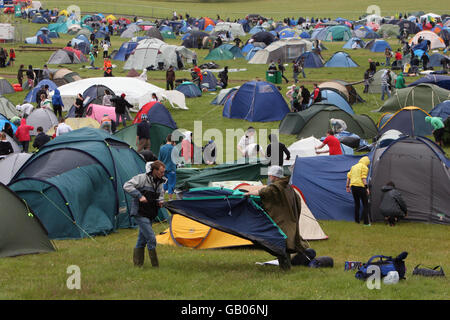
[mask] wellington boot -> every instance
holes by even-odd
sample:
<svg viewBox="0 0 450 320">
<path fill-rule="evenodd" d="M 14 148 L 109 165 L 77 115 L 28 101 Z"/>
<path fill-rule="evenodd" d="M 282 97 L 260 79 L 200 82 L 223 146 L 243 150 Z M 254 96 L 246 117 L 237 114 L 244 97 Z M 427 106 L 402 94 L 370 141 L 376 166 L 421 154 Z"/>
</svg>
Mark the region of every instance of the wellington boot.
<svg viewBox="0 0 450 320">
<path fill-rule="evenodd" d="M 133 255 L 133 261 L 134 265 L 138 267 L 142 267 L 144 263 L 145 252 L 145 248 L 134 248 Z"/>
<path fill-rule="evenodd" d="M 287 255 L 279 256 L 278 257 L 279 266 L 283 271 L 287 271 L 290 270 L 291 266 L 291 262 L 290 255 L 286 254 Z"/>
<path fill-rule="evenodd" d="M 158 259 L 157 256 L 156 249 L 152 249 L 152 250 L 149 249 L 148 251 L 152 266 L 153 267 L 159 267 Z"/>
</svg>

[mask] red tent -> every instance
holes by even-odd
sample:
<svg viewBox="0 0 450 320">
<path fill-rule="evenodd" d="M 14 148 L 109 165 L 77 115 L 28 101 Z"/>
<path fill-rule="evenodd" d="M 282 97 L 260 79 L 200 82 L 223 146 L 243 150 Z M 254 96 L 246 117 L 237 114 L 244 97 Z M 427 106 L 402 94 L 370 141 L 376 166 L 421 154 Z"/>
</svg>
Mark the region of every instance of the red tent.
<svg viewBox="0 0 450 320">
<path fill-rule="evenodd" d="M 133 124 L 142 122 L 141 121 L 141 115 L 144 114 L 148 114 L 148 111 L 152 108 L 154 104 L 158 103 L 158 101 L 153 101 L 148 103 L 143 106 L 142 107 L 136 115 L 134 121 L 133 119 Z"/>
</svg>

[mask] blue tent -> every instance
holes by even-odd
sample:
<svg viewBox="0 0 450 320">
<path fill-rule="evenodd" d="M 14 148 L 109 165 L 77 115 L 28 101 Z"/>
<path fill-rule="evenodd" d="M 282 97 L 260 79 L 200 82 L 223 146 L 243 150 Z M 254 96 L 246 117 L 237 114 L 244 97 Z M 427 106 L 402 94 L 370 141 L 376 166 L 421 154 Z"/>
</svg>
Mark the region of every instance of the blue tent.
<svg viewBox="0 0 450 320">
<path fill-rule="evenodd" d="M 359 49 L 360 48 L 364 48 L 365 44 L 365 42 L 361 39 L 357 37 L 353 37 L 347 41 L 342 48 L 345 49 L 353 49 L 353 46 L 356 45 L 355 48 Z"/>
<path fill-rule="evenodd" d="M 252 58 L 256 53 L 257 52 L 261 50 L 263 50 L 263 48 L 259 47 L 253 47 L 247 54 L 245 58 L 247 60 L 251 60 Z"/>
<path fill-rule="evenodd" d="M 359 161 L 362 156 L 340 155 L 334 156 L 297 157 L 295 163 L 291 179 L 291 183 L 295 186 L 300 189 L 303 194 L 308 207 L 316 219 L 321 220 L 335 220 L 354 221 L 354 201 L 351 193 L 347 193 L 345 189 L 347 174 L 351 167 Z"/>
<path fill-rule="evenodd" d="M 431 54 L 430 59 L 428 65 L 430 67 L 442 67 L 441 61 L 443 60 L 441 59 L 446 59 L 449 64 L 450 62 L 450 57 L 447 56 L 439 53 L 436 53 L 432 55 Z"/>
<path fill-rule="evenodd" d="M 113 60 L 126 61 L 126 60 L 128 57 L 138 45 L 138 42 L 124 42 L 119 49 L 114 55 L 112 58 Z"/>
<path fill-rule="evenodd" d="M 257 245 L 260 246 L 273 255 L 278 256 L 283 254 L 286 249 L 286 236 L 265 211 L 263 208 L 259 197 L 245 197 L 241 191 L 236 191 L 220 188 L 195 188 L 183 194 L 183 199 L 170 201 L 165 204 L 165 208 L 169 210 L 172 214 L 179 214 L 201 223 L 222 231 L 251 241 Z"/>
<path fill-rule="evenodd" d="M 53 81 L 45 79 L 45 80 L 40 81 L 33 89 L 34 90 L 30 90 L 24 100 L 24 102 L 28 102 L 28 103 L 32 102 L 36 102 L 36 96 L 37 92 L 41 89 L 41 86 L 49 85 L 49 91 L 52 91 L 57 88 L 57 86 Z"/>
<path fill-rule="evenodd" d="M 450 90 L 450 76 L 442 75 L 429 74 L 419 79 L 408 85 L 408 87 L 416 86 L 417 85 L 421 83 L 428 83 L 436 85 L 447 90 Z"/>
<path fill-rule="evenodd" d="M 401 109 L 391 116 L 381 124 L 380 122 L 379 132 L 379 136 L 388 131 L 393 129 L 399 131 L 403 134 L 411 136 L 426 136 L 431 135 L 433 129 L 430 123 L 425 122 L 425 117 L 430 115 L 428 113 L 420 108 L 411 106 L 412 107 L 406 107 Z"/>
<path fill-rule="evenodd" d="M 370 51 L 375 52 L 384 52 L 386 48 L 388 48 L 392 50 L 391 47 L 387 41 L 379 39 L 374 39 L 376 40 L 371 40 L 370 42 L 366 43 L 365 49 L 370 49 Z"/>
<path fill-rule="evenodd" d="M 244 30 L 244 32 L 248 33 L 249 32 L 251 28 L 249 23 L 248 20 L 244 19 L 242 19 L 238 21 L 242 26 Z"/>
<path fill-rule="evenodd" d="M 216 105 L 224 105 L 227 100 L 232 94 L 238 90 L 238 88 L 234 87 L 236 88 L 222 89 L 223 90 L 228 90 L 228 92 L 221 98 L 219 97 L 220 93 L 215 97 L 211 103 L 211 104 Z"/>
<path fill-rule="evenodd" d="M 259 122 L 278 121 L 283 119 L 286 114 L 290 112 L 290 110 L 286 102 L 276 86 L 270 83 L 263 81 L 249 81 L 244 84 L 235 92 L 234 96 L 229 98 L 226 102 L 223 111 L 223 116 L 229 118 L 236 118 L 254 122 Z"/>
<path fill-rule="evenodd" d="M 296 61 L 300 61 L 300 60 L 303 56 L 305 59 L 304 64 L 304 68 L 320 68 L 324 66 L 322 61 L 320 57 L 315 53 L 308 51 L 307 51 L 298 57 Z"/>
<path fill-rule="evenodd" d="M 168 127 L 173 129 L 177 129 L 177 125 L 170 113 L 164 105 L 158 102 L 157 101 L 150 109 L 147 113 L 147 116 L 149 120 L 150 124 L 161 124 Z"/>
<path fill-rule="evenodd" d="M 449 116 L 450 118 L 450 100 L 447 100 L 437 105 L 430 111 L 430 115 L 434 117 L 440 117 L 444 120 L 446 120 Z"/>
<path fill-rule="evenodd" d="M 311 36 L 308 32 L 304 31 L 300 34 L 300 37 L 304 39 L 308 39 L 312 37 Z"/>
<path fill-rule="evenodd" d="M 203 79 L 201 83 L 202 88 L 204 87 L 208 89 L 208 91 L 215 91 L 218 84 L 218 81 L 214 74 L 210 71 L 203 71 L 202 74 L 203 75 Z"/>
<path fill-rule="evenodd" d="M 14 133 L 16 132 L 17 128 L 14 124 L 10 121 L 2 114 L 0 114 L 0 131 L 2 131 L 6 123 L 10 123 Z"/>
<path fill-rule="evenodd" d="M 241 50 L 242 53 L 247 53 L 252 49 L 256 47 L 251 43 L 247 43 Z"/>
<path fill-rule="evenodd" d="M 327 104 L 334 105 L 339 108 L 350 114 L 355 114 L 354 110 L 352 108 L 345 98 L 339 93 L 329 88 L 324 88 L 320 90 L 322 98 L 322 100 L 317 104 Z M 311 94 L 312 98 L 313 94 Z M 312 101 L 313 100 L 311 100 L 310 105 Z"/>
<path fill-rule="evenodd" d="M 39 33 L 38 35 L 31 37 L 29 37 L 25 39 L 25 43 L 30 44 L 52 44 L 52 43 L 48 35 L 43 33 Z"/>
<path fill-rule="evenodd" d="M 202 93 L 198 86 L 195 84 L 191 82 L 183 82 L 183 83 L 176 87 L 175 90 L 177 90 L 183 93 L 187 98 L 195 97 L 199 97 L 203 94 Z"/>
<path fill-rule="evenodd" d="M 342 67 L 346 68 L 353 67 L 358 67 L 357 63 L 353 61 L 349 54 L 345 52 L 340 51 L 338 52 L 337 52 L 326 62 L 324 66 L 327 67 Z"/>
<path fill-rule="evenodd" d="M 257 34 L 255 33 L 266 31 L 263 27 L 259 26 L 254 26 L 248 33 L 253 34 Z"/>
<path fill-rule="evenodd" d="M 289 38 L 295 37 L 296 34 L 294 30 L 290 29 L 285 29 L 279 32 L 279 37 L 280 39 Z"/>
</svg>

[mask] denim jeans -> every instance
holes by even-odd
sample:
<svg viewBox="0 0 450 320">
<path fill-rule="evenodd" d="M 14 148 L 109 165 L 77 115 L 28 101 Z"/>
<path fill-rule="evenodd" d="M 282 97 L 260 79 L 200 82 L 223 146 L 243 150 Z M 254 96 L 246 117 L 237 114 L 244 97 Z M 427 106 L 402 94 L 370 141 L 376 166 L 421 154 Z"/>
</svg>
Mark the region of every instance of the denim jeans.
<svg viewBox="0 0 450 320">
<path fill-rule="evenodd" d="M 119 121 L 121 116 L 122 120 L 122 123 L 125 128 L 126 126 L 126 114 L 120 114 L 116 113 L 116 127 L 118 126 L 120 122 Z"/>
<path fill-rule="evenodd" d="M 136 246 L 136 248 L 143 248 L 147 245 L 148 249 L 151 250 L 156 248 L 156 243 L 157 245 L 156 238 L 154 232 L 152 228 L 152 224 L 150 219 L 145 217 L 139 216 L 134 216 L 135 221 L 139 228 L 139 232 L 137 241 Z"/>
<path fill-rule="evenodd" d="M 385 93 L 387 94 L 388 98 L 390 98 L 390 94 L 389 87 L 388 85 L 382 85 L 381 87 L 382 95 L 381 100 L 384 100 Z"/>
</svg>

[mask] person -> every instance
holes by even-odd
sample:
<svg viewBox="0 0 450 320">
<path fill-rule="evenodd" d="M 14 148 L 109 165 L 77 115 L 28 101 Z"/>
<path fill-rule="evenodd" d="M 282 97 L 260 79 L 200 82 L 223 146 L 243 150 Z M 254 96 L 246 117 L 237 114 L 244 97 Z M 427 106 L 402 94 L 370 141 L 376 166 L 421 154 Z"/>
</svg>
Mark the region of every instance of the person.
<svg viewBox="0 0 450 320">
<path fill-rule="evenodd" d="M 6 63 L 7 55 L 6 57 L 4 49 L 0 47 L 0 67 L 4 68 L 5 66 L 6 68 Z"/>
<path fill-rule="evenodd" d="M 181 142 L 181 156 L 183 156 L 186 167 L 190 167 L 193 162 L 194 152 L 194 148 L 192 136 L 194 134 L 190 131 L 186 131 L 185 133 L 184 131 L 184 136 Z"/>
<path fill-rule="evenodd" d="M 293 75 L 294 83 L 297 84 L 298 82 L 298 76 L 300 72 L 300 67 L 299 62 L 298 62 L 295 60 L 293 60 Z"/>
<path fill-rule="evenodd" d="M 94 55 L 92 51 L 90 51 L 89 54 L 89 58 L 90 66 L 95 69 L 95 59 Z"/>
<path fill-rule="evenodd" d="M 421 58 L 423 66 L 423 70 L 425 71 L 428 70 L 428 66 L 429 58 L 428 54 L 426 52 L 424 53 L 423 54 Z"/>
<path fill-rule="evenodd" d="M 277 71 L 277 68 L 273 60 L 272 59 L 269 65 L 268 70 L 269 71 Z"/>
<path fill-rule="evenodd" d="M 370 77 L 374 75 L 376 72 L 376 64 L 373 60 L 369 58 L 368 61 L 369 63 Z"/>
<path fill-rule="evenodd" d="M 166 72 L 166 90 L 174 90 L 174 83 L 176 79 L 176 77 L 174 69 L 172 65 L 171 64 Z"/>
<path fill-rule="evenodd" d="M 255 143 L 252 143 L 247 146 L 244 151 L 244 157 L 248 159 L 253 158 L 259 158 L 257 157 L 261 154 L 262 157 L 265 157 L 264 153 L 260 145 Z"/>
<path fill-rule="evenodd" d="M 105 93 L 102 99 L 102 105 L 105 106 L 112 106 L 112 104 L 111 100 L 113 97 L 111 93 L 107 88 L 105 91 Z"/>
<path fill-rule="evenodd" d="M 14 62 L 16 59 L 16 54 L 14 48 L 11 48 L 10 51 L 8 65 L 12 66 L 13 68 L 14 66 Z"/>
<path fill-rule="evenodd" d="M 166 138 L 166 143 L 160 148 L 159 155 L 159 160 L 163 162 L 166 168 L 165 175 L 167 182 L 164 186 L 164 191 L 168 192 L 169 199 L 172 201 L 176 183 L 176 165 L 172 157 L 172 153 L 176 142 L 171 140 L 173 135 L 169 134 Z"/>
<path fill-rule="evenodd" d="M 156 101 L 156 102 L 159 101 L 159 100 L 156 93 L 152 93 L 152 95 L 151 102 Z"/>
<path fill-rule="evenodd" d="M 305 67 L 305 57 L 301 57 L 299 63 L 299 72 L 301 72 L 304 79 L 305 77 L 306 79 L 305 69 L 304 71 Z"/>
<path fill-rule="evenodd" d="M 112 120 L 109 116 L 108 114 L 104 114 L 100 122 L 100 129 L 102 129 L 111 134 L 112 132 Z"/>
<path fill-rule="evenodd" d="M 55 89 L 52 98 L 52 104 L 53 110 L 56 116 L 58 116 L 60 119 L 62 116 L 62 109 L 64 106 L 60 93 L 60 92 L 56 87 Z"/>
<path fill-rule="evenodd" d="M 301 92 L 300 91 L 301 97 L 300 105 L 301 109 L 302 110 L 306 110 L 309 104 L 311 95 L 308 89 L 303 85 L 300 86 Z"/>
<path fill-rule="evenodd" d="M 321 145 L 315 147 L 316 152 L 317 154 L 326 153 L 328 152 L 330 156 L 333 155 L 342 155 L 342 151 L 340 141 L 334 135 L 334 131 L 330 129 L 327 131 L 327 135 L 326 137 L 321 144 Z M 327 150 L 317 151 L 321 149 L 326 145 L 327 145 L 329 149 L 327 152 Z"/>
<path fill-rule="evenodd" d="M 42 79 L 45 80 L 49 80 L 50 78 L 50 72 L 47 65 L 45 65 L 43 66 L 42 75 Z"/>
<path fill-rule="evenodd" d="M 320 102 L 322 99 L 321 93 L 320 89 L 316 83 L 314 85 L 312 104 L 317 103 L 315 102 Z"/>
<path fill-rule="evenodd" d="M 0 156 L 5 156 L 14 152 L 13 148 L 11 144 L 7 139 L 6 134 L 5 132 L 0 132 Z"/>
<path fill-rule="evenodd" d="M 207 144 L 204 146 L 203 151 L 203 155 L 204 163 L 208 165 L 211 165 L 216 164 L 216 156 L 217 158 L 216 151 L 216 145 L 214 140 L 209 140 Z"/>
<path fill-rule="evenodd" d="M 400 72 L 396 79 L 395 88 L 398 89 L 406 88 L 404 76 L 403 78 L 403 72 Z"/>
<path fill-rule="evenodd" d="M 390 60 L 392 56 L 392 52 L 390 48 L 388 47 L 386 47 L 384 52 L 386 61 L 385 64 L 386 66 L 390 66 Z"/>
<path fill-rule="evenodd" d="M 390 98 L 390 92 L 389 88 L 390 82 L 389 84 L 390 71 L 386 69 L 383 73 L 381 77 L 381 87 L 382 95 L 381 100 L 384 100 L 385 94 Z"/>
<path fill-rule="evenodd" d="M 330 121 L 330 125 L 332 130 L 335 134 L 338 133 L 339 133 L 347 129 L 347 126 L 345 122 L 341 119 L 331 118 Z"/>
<path fill-rule="evenodd" d="M 278 69 L 281 73 L 282 78 L 286 81 L 287 84 L 289 81 L 284 75 L 285 68 L 282 62 L 281 63 L 281 59 L 278 59 Z"/>
<path fill-rule="evenodd" d="M 130 195 L 132 199 L 130 214 L 134 219 L 139 228 L 138 238 L 133 251 L 133 262 L 135 266 L 142 267 L 144 263 L 145 249 L 147 247 L 148 252 L 152 267 L 159 267 L 159 263 L 156 250 L 156 238 L 152 226 L 152 219 L 156 217 L 158 213 L 158 208 L 162 207 L 164 198 L 164 185 L 168 180 L 164 177 L 165 171 L 165 166 L 163 162 L 157 160 L 146 166 L 146 173 L 136 175 L 125 183 L 123 186 L 124 191 Z"/>
<path fill-rule="evenodd" d="M 123 126 L 126 127 L 127 109 L 128 108 L 129 109 L 133 107 L 129 102 L 125 99 L 126 95 L 125 93 L 122 93 L 120 97 L 113 97 L 111 100 L 115 108 L 116 118 L 116 126 L 118 126 L 120 118 L 121 118 Z"/>
<path fill-rule="evenodd" d="M 28 70 L 26 72 L 28 88 L 30 89 L 34 88 L 34 85 L 36 76 L 34 71 L 32 65 L 29 65 Z"/>
<path fill-rule="evenodd" d="M 83 117 L 84 111 L 84 99 L 81 93 L 79 93 L 76 98 L 75 103 L 75 117 L 78 118 Z"/>
<path fill-rule="evenodd" d="M 49 136 L 45 133 L 43 132 L 43 128 L 40 126 L 36 129 L 37 133 L 33 143 L 33 147 L 39 150 L 41 147 L 49 141 L 51 140 Z"/>
<path fill-rule="evenodd" d="M 20 85 L 20 87 L 22 87 L 23 81 L 23 76 L 24 66 L 25 65 L 21 64 L 18 70 L 17 76 L 17 80 Z"/>
<path fill-rule="evenodd" d="M 278 166 L 270 166 L 268 170 L 268 177 L 270 184 L 266 186 L 252 188 L 244 195 L 249 196 L 259 196 L 265 210 L 271 218 L 280 228 L 286 236 L 286 250 L 285 254 L 277 256 L 281 270 L 289 270 L 291 266 L 290 254 L 295 253 L 301 253 L 305 251 L 308 246 L 304 239 L 301 237 L 299 229 L 299 222 L 301 211 L 301 201 L 289 183 L 290 177 L 284 177 L 282 167 Z"/>
<path fill-rule="evenodd" d="M 43 85 L 42 85 L 38 91 L 37 90 L 35 99 L 37 104 L 38 109 L 40 107 L 40 103 L 41 99 L 44 99 L 45 101 L 46 95 L 46 91 Z M 43 95 L 45 96 L 42 96 Z"/>
<path fill-rule="evenodd" d="M 237 146 L 238 151 L 239 151 L 242 156 L 245 156 L 245 151 L 248 145 L 255 143 L 254 142 L 254 136 L 256 132 L 254 128 L 250 126 L 247 130 L 243 137 L 242 136 Z"/>
<path fill-rule="evenodd" d="M 104 72 L 104 77 L 114 77 L 114 75 L 112 73 L 112 68 L 108 67 L 110 68 L 107 68 Z"/>
<path fill-rule="evenodd" d="M 443 140 L 443 139 L 445 127 L 444 123 L 441 117 L 436 117 L 426 116 L 425 118 L 425 122 L 430 123 L 432 127 L 433 128 L 432 133 L 435 139 L 435 141 L 440 147 L 444 147 Z"/>
<path fill-rule="evenodd" d="M 300 102 L 301 99 L 300 90 L 297 86 L 294 85 L 292 89 L 292 93 L 291 91 L 287 92 L 290 94 L 292 101 L 292 111 L 294 112 L 298 112 L 302 110 Z"/>
<path fill-rule="evenodd" d="M 15 135 L 17 138 L 19 142 L 22 147 L 22 152 L 28 153 L 29 145 L 30 139 L 31 141 L 30 135 L 30 131 L 34 130 L 34 127 L 27 124 L 26 121 L 27 116 L 24 116 L 21 120 L 20 125 L 17 129 L 15 133 Z"/>
<path fill-rule="evenodd" d="M 61 117 L 60 119 L 59 117 L 59 122 L 58 126 L 56 130 L 56 136 L 59 136 L 67 133 L 72 131 L 72 129 L 69 125 L 65 123 L 65 118 Z"/>
<path fill-rule="evenodd" d="M 111 68 L 112 71 L 112 63 L 109 56 L 107 56 L 106 58 L 105 56 L 103 63 L 103 67 L 104 71 L 108 70 L 108 68 Z"/>
<path fill-rule="evenodd" d="M 363 93 L 367 93 L 369 92 L 369 88 L 371 80 L 371 73 L 370 69 L 367 69 L 364 74 L 364 88 Z"/>
<path fill-rule="evenodd" d="M 103 57 L 104 59 L 108 57 L 109 44 L 108 41 L 102 41 Z"/>
<path fill-rule="evenodd" d="M 368 165 L 370 164 L 370 160 L 366 155 L 360 159 L 358 163 L 352 166 L 349 172 L 347 173 L 346 190 L 348 193 L 351 192 L 353 196 L 355 205 L 354 218 L 356 223 L 360 224 L 360 207 L 361 201 L 363 206 L 363 213 L 364 225 L 370 226 L 369 212 L 368 201 L 368 195 L 369 191 L 367 185 Z"/>
<path fill-rule="evenodd" d="M 381 188 L 382 194 L 379 208 L 380 212 L 385 218 L 386 223 L 389 223 L 390 226 L 394 226 L 398 222 L 400 218 L 407 216 L 407 206 L 403 198 L 401 193 L 396 189 L 395 184 L 390 180 L 386 185 Z"/>
<path fill-rule="evenodd" d="M 395 55 L 395 59 L 396 61 L 400 61 L 399 63 L 400 65 L 402 64 L 401 61 L 403 59 L 403 56 L 400 48 L 398 48 Z"/>
<path fill-rule="evenodd" d="M 270 166 L 274 166 L 275 165 L 279 166 L 283 166 L 284 158 L 284 153 L 286 156 L 286 160 L 290 160 L 290 152 L 287 148 L 283 143 L 279 142 L 277 135 L 273 134 L 269 134 L 268 138 L 270 142 L 266 149 L 266 156 L 269 160 Z"/>
<path fill-rule="evenodd" d="M 14 139 L 14 131 L 12 126 L 11 123 L 7 122 L 6 121 L 2 130 L 2 132 L 3 132 L 9 136 L 9 137 Z"/>
<path fill-rule="evenodd" d="M 218 75 L 218 76 L 220 80 L 221 86 L 223 89 L 227 88 L 228 82 L 228 66 L 225 66 L 223 71 L 221 71 Z"/>
<path fill-rule="evenodd" d="M 137 129 L 136 141 L 137 151 L 138 153 L 144 150 L 150 149 L 150 123 L 149 123 L 147 114 L 142 114 L 141 117 L 141 122 L 138 124 Z"/>
</svg>

